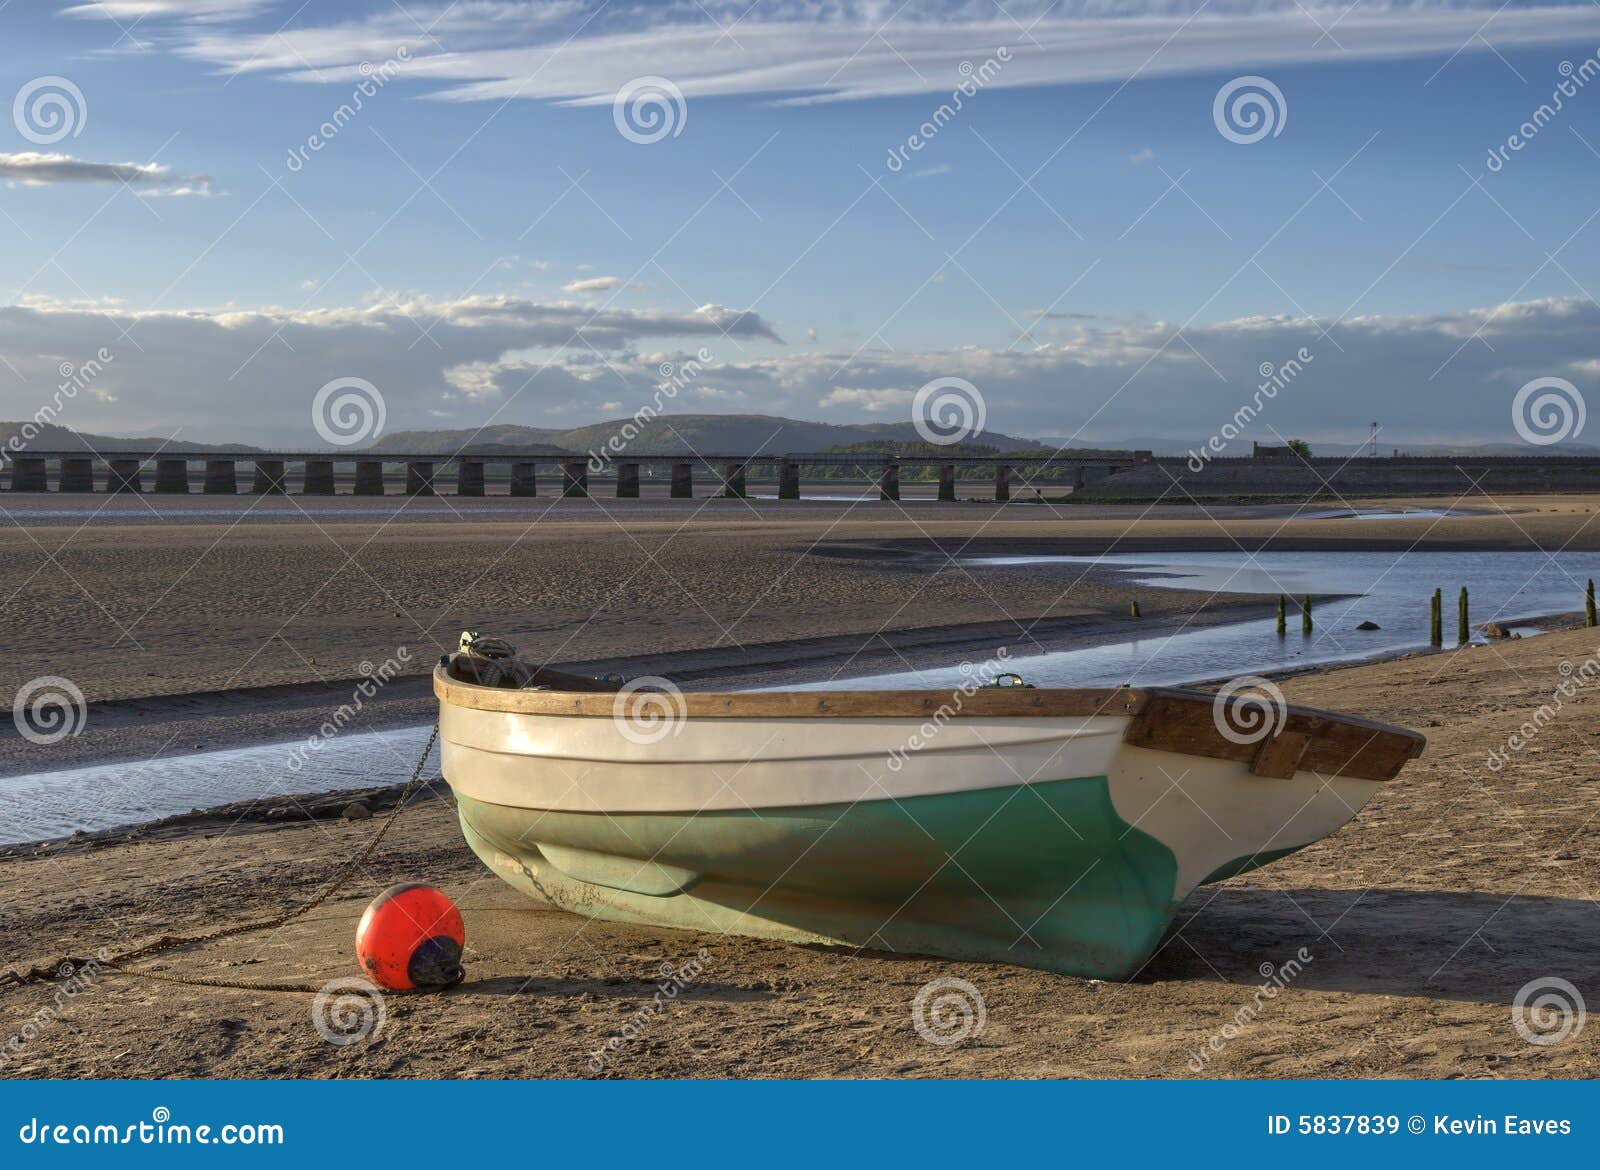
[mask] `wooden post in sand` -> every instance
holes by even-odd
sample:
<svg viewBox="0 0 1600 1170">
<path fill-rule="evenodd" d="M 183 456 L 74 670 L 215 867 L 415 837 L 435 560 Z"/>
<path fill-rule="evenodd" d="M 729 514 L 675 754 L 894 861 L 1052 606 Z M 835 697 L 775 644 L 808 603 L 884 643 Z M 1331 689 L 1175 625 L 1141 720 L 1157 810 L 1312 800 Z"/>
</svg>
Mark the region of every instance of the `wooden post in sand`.
<svg viewBox="0 0 1600 1170">
<path fill-rule="evenodd" d="M 1437 649 L 1442 646 L 1442 591 L 1437 588 L 1431 598 L 1430 617 L 1430 644 Z"/>
<path fill-rule="evenodd" d="M 1280 594 L 1277 600 L 1276 611 L 1276 634 L 1281 637 L 1286 636 L 1286 599 L 1284 595 Z"/>
<path fill-rule="evenodd" d="M 1595 587 L 1593 579 L 1588 579 L 1585 597 L 1585 623 L 1587 627 L 1595 627 L 1597 623 L 1595 592 Z"/>
<path fill-rule="evenodd" d="M 1463 586 L 1460 591 L 1458 602 L 1458 644 L 1466 644 L 1470 639 L 1469 616 L 1469 600 L 1467 587 Z"/>
<path fill-rule="evenodd" d="M 1311 595 L 1305 595 L 1302 600 L 1302 635 L 1310 635 L 1313 631 L 1312 604 Z"/>
</svg>

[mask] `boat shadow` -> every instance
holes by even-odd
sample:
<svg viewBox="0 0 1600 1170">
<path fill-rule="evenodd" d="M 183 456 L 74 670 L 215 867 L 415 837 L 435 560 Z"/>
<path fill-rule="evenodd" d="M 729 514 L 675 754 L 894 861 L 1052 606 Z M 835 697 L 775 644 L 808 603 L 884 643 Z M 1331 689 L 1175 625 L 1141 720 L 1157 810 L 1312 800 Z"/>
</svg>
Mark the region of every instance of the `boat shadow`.
<svg viewBox="0 0 1600 1170">
<path fill-rule="evenodd" d="M 1489 893 L 1384 889 L 1350 890 L 1203 887 L 1184 902 L 1158 950 L 1134 981 L 1216 980 L 1254 986 L 1275 982 L 1298 989 L 1416 997 L 1507 1005 L 1532 980 L 1560 977 L 1582 986 L 1600 966 L 1597 902 L 1581 899 Z"/>
</svg>

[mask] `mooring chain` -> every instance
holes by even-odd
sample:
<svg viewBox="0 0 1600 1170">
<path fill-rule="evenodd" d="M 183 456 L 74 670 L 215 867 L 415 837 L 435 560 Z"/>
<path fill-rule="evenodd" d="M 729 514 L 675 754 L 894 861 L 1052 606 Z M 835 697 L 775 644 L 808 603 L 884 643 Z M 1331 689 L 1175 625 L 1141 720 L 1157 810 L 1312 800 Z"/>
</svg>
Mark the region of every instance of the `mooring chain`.
<svg viewBox="0 0 1600 1170">
<path fill-rule="evenodd" d="M 370 857 L 404 809 L 420 778 L 440 732 L 436 721 L 409 779 L 405 783 L 394 807 L 358 855 L 348 861 L 322 889 L 308 901 L 287 913 L 268 919 L 234 925 L 199 934 L 179 936 L 164 935 L 140 947 L 104 958 L 66 957 L 53 964 L 22 971 L 11 969 L 0 975 L 0 986 L 20 986 L 66 978 L 82 968 L 96 966 L 124 975 L 187 985 L 269 991 L 320 991 L 318 986 L 291 983 L 243 982 L 204 977 L 189 977 L 126 969 L 125 964 L 179 948 L 281 927 L 307 914 L 331 897 L 360 865 Z"/>
</svg>

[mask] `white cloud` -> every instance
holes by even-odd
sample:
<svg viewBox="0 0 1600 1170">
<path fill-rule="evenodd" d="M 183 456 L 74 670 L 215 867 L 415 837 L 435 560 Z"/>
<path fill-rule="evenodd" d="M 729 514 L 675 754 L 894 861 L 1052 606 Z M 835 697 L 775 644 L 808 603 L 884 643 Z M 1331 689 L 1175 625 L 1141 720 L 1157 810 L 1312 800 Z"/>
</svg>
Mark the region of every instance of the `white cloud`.
<svg viewBox="0 0 1600 1170">
<path fill-rule="evenodd" d="M 857 407 L 868 412 L 876 413 L 895 408 L 903 408 L 913 400 L 915 391 L 898 388 L 833 387 L 827 395 L 818 400 L 818 406 L 825 408 L 840 406 Z"/>
<path fill-rule="evenodd" d="M 0 348 L 16 373 L 0 364 L 0 418 L 30 417 L 55 391 L 62 362 L 80 365 L 102 345 L 116 355 L 93 385 L 113 402 L 74 398 L 59 421 L 84 430 L 154 434 L 184 426 L 186 437 L 264 443 L 310 441 L 309 402 L 316 389 L 333 377 L 365 377 L 385 394 L 391 430 L 427 423 L 467 427 L 494 421 L 536 423 L 549 414 L 577 423 L 628 412 L 651 400 L 664 361 L 680 366 L 703 344 L 710 354 L 674 410 L 699 401 L 729 409 L 842 422 L 907 419 L 916 388 L 937 377 L 964 377 L 983 393 L 990 427 L 1013 434 L 1106 440 L 1154 434 L 1194 443 L 1215 432 L 1257 393 L 1261 365 L 1280 366 L 1305 349 L 1302 372 L 1267 402 L 1256 437 L 1272 441 L 1271 429 L 1312 439 L 1355 440 L 1378 418 L 1389 441 L 1513 440 L 1511 401 L 1518 387 L 1537 377 L 1567 377 L 1589 396 L 1600 418 L 1600 306 L 1578 297 L 1422 315 L 1358 317 L 1339 322 L 1298 317 L 1254 317 L 1196 325 L 1181 331 L 1166 323 L 1062 321 L 1059 341 L 1030 347 L 830 351 L 774 349 L 774 328 L 755 314 L 711 306 L 693 312 L 601 310 L 496 297 L 440 302 L 416 296 L 357 307 L 294 311 L 138 312 L 113 303 L 74 304 L 40 301 L 0 309 Z"/>
<path fill-rule="evenodd" d="M 211 179 L 203 175 L 174 175 L 167 166 L 153 164 L 92 162 L 57 153 L 23 152 L 19 153 L 0 153 L 0 181 L 36 186 L 63 184 L 125 184 L 150 194 L 209 196 Z"/>
<path fill-rule="evenodd" d="M 1002 11 L 990 0 L 912 0 L 901 7 L 872 0 L 774 0 L 753 11 L 745 0 L 706 0 L 693 6 L 575 0 L 412 4 L 405 10 L 375 1 L 364 15 L 331 23 L 260 29 L 227 18 L 255 7 L 247 0 L 129 0 L 106 8 L 146 14 L 141 30 L 160 24 L 180 52 L 233 71 L 269 73 L 316 82 L 355 80 L 360 62 L 392 58 L 403 45 L 412 55 L 404 76 L 431 83 L 434 93 L 455 100 L 543 99 L 582 104 L 609 103 L 623 83 L 645 74 L 669 77 L 688 97 L 758 93 L 793 102 L 949 91 L 964 77 L 959 65 L 987 60 L 1003 45 L 1013 56 L 987 84 L 1000 87 L 1092 83 L 1168 74 L 1488 51 L 1478 33 L 1488 26 L 1497 51 L 1526 45 L 1589 42 L 1600 36 L 1600 10 L 1592 5 L 1502 6 L 1492 0 L 1374 0 L 1353 10 L 1336 0 L 1013 0 Z M 1335 37 L 1319 34 L 1337 24 Z"/>
<path fill-rule="evenodd" d="M 578 279 L 562 286 L 562 291 L 569 293 L 582 293 L 607 291 L 615 289 L 621 286 L 623 282 L 620 277 L 612 276 Z"/>
<path fill-rule="evenodd" d="M 94 385 L 117 399 L 114 408 L 77 397 L 58 421 L 78 429 L 146 433 L 184 426 L 186 436 L 308 442 L 311 394 L 333 377 L 359 377 L 375 383 L 385 395 L 392 430 L 432 409 L 446 409 L 463 422 L 482 422 L 491 410 L 507 401 L 521 401 L 515 417 L 527 422 L 552 401 L 598 402 L 618 398 L 618 371 L 636 367 L 640 386 L 654 384 L 656 366 L 633 356 L 639 343 L 695 338 L 701 344 L 781 340 L 761 316 L 711 304 L 692 311 L 599 309 L 489 295 L 444 302 L 413 295 L 350 308 L 229 311 L 131 311 L 114 304 L 75 304 L 37 299 L 0 310 L 0 419 L 31 417 L 57 390 L 62 363 L 81 365 L 103 347 L 115 355 Z"/>
</svg>

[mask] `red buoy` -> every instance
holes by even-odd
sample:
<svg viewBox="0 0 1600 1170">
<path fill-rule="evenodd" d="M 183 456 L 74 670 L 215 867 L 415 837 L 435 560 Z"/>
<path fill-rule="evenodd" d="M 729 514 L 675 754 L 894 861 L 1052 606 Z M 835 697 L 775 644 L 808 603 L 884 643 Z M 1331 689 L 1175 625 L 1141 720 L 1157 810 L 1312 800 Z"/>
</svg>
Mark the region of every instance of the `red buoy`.
<svg viewBox="0 0 1600 1170">
<path fill-rule="evenodd" d="M 375 984 L 389 990 L 428 990 L 451 986 L 463 978 L 461 960 L 464 944 L 464 924 L 459 911 L 450 898 L 438 889 L 422 884 L 406 883 L 393 886 L 372 901 L 363 914 L 356 932 L 356 954 L 361 967 Z"/>
</svg>

